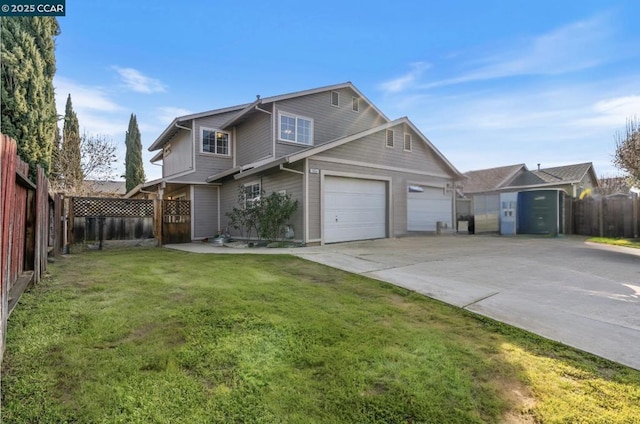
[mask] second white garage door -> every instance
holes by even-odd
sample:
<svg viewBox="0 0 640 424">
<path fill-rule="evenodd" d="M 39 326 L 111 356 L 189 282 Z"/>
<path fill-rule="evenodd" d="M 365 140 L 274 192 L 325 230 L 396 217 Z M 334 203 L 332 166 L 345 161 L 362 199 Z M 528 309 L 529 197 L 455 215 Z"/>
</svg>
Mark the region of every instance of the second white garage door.
<svg viewBox="0 0 640 424">
<path fill-rule="evenodd" d="M 382 181 L 340 177 L 326 176 L 324 180 L 324 201 L 323 208 L 324 242 L 328 243 L 381 238 L 386 237 L 387 205 L 386 183 Z"/>
<path fill-rule="evenodd" d="M 451 197 L 445 194 L 443 188 L 438 188 L 423 186 L 409 186 L 407 196 L 407 231 L 436 231 L 436 225 L 438 221 L 445 223 L 450 229 L 452 224 L 452 201 Z"/>
</svg>

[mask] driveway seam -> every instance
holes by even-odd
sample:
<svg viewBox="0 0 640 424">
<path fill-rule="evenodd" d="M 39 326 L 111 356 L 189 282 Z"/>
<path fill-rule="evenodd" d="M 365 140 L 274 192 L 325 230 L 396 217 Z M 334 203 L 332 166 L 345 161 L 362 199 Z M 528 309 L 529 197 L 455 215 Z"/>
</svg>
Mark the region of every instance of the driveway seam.
<svg viewBox="0 0 640 424">
<path fill-rule="evenodd" d="M 485 300 L 501 293 L 502 292 L 496 292 L 494 293 L 493 293 L 478 299 L 465 305 L 461 306 L 462 309 L 465 309 L 469 307 Z"/>
</svg>

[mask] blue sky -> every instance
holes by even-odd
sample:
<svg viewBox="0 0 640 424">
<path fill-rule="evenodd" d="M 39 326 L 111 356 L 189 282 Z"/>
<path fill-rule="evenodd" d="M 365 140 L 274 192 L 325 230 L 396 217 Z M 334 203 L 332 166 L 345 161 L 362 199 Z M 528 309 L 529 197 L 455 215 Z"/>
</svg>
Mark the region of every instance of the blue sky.
<svg viewBox="0 0 640 424">
<path fill-rule="evenodd" d="M 160 167 L 150 164 L 148 148 L 174 117 L 253 101 L 258 94 L 263 97 L 351 81 L 391 119 L 407 115 L 461 172 L 524 162 L 532 170 L 539 162 L 544 167 L 592 161 L 598 175 L 620 175 L 611 163 L 615 132 L 624 130 L 626 118 L 640 114 L 640 31 L 636 22 L 640 12 L 639 1 L 421 1 L 365 2 L 325 0 L 321 2 L 261 1 L 67 0 L 66 16 L 59 18 L 61 33 L 56 42 L 57 71 L 55 81 L 58 113 L 63 113 L 66 96 L 70 93 L 83 132 L 108 136 L 119 148 L 118 176 L 123 172 L 124 140 L 130 114 L 136 113 L 141 131 L 147 180 L 161 177 Z"/>
</svg>

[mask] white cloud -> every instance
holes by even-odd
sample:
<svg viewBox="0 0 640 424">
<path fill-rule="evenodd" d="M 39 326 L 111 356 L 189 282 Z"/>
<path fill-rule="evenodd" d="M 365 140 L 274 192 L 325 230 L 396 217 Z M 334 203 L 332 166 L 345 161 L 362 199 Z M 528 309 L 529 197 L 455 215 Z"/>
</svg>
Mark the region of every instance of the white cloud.
<svg viewBox="0 0 640 424">
<path fill-rule="evenodd" d="M 415 88 L 426 89 L 477 81 L 482 81 L 522 75 L 559 75 L 590 68 L 606 63 L 625 49 L 617 51 L 612 46 L 608 20 L 604 15 L 588 20 L 575 22 L 531 38 L 510 42 L 510 46 L 492 52 L 478 51 L 469 57 L 466 62 L 457 63 L 460 69 L 457 76 L 415 85 Z M 405 80 L 414 84 L 421 73 L 417 73 L 412 70 L 406 76 L 382 84 L 382 88 L 391 92 L 397 92 L 406 87 Z M 458 53 L 448 59 L 462 60 L 462 56 Z M 394 91 L 388 88 L 400 88 Z M 392 84 L 387 88 L 385 84 Z"/>
<path fill-rule="evenodd" d="M 118 112 L 123 109 L 110 99 L 106 90 L 101 87 L 82 85 L 63 77 L 56 76 L 54 79 L 54 86 L 55 90 L 57 111 L 60 116 L 64 113 L 67 97 L 71 93 L 72 103 L 75 111 L 82 110 L 92 110 L 102 112 Z"/>
<path fill-rule="evenodd" d="M 157 117 L 159 121 L 163 124 L 167 125 L 173 121 L 177 117 L 188 115 L 193 113 L 187 109 L 176 107 L 167 106 L 165 107 L 160 107 L 156 108 L 157 112 Z"/>
<path fill-rule="evenodd" d="M 127 87 L 135 92 L 147 94 L 166 91 L 166 87 L 157 79 L 152 78 L 145 75 L 141 72 L 132 68 L 123 68 L 116 66 L 112 67 L 121 77 L 126 87 Z"/>
<path fill-rule="evenodd" d="M 388 93 L 397 93 L 405 90 L 413 86 L 423 73 L 427 69 L 432 65 L 424 62 L 411 63 L 411 70 L 404 75 L 388 81 L 384 82 L 379 85 L 380 89 Z"/>
<path fill-rule="evenodd" d="M 591 113 L 585 114 L 586 116 L 576 120 L 572 124 L 578 126 L 603 126 L 607 127 L 623 125 L 627 118 L 637 116 L 640 111 L 640 95 L 628 95 L 600 100 L 591 105 L 590 110 Z"/>
<path fill-rule="evenodd" d="M 534 166 L 539 162 L 546 166 L 585 162 L 593 162 L 599 175 L 615 175 L 619 174 L 611 162 L 614 146 L 613 136 L 617 130 L 623 130 L 626 118 L 640 110 L 640 84 L 632 78 L 612 78 L 596 82 L 553 85 L 545 81 L 535 84 L 506 89 L 487 86 L 476 91 L 459 89 L 449 94 L 432 93 L 428 96 L 411 96 L 411 105 L 397 101 L 395 97 L 405 98 L 401 95 L 383 99 L 380 107 L 394 116 L 407 115 L 460 171 L 521 163 Z"/>
</svg>

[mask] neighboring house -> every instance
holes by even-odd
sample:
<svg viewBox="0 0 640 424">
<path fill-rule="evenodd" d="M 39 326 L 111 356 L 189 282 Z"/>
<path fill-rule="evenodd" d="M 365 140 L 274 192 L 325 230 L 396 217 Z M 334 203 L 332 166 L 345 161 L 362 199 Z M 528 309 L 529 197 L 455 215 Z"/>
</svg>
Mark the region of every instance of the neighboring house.
<svg viewBox="0 0 640 424">
<path fill-rule="evenodd" d="M 406 117 L 391 121 L 351 83 L 340 84 L 266 98 L 257 98 L 254 102 L 175 118 L 148 150 L 158 152 L 152 162 L 162 161 L 163 178 L 143 184 L 129 193 L 127 197 L 151 194 L 160 199 L 183 199 L 191 201 L 191 240 L 209 238 L 227 227 L 234 237 L 240 235 L 231 228 L 226 213 L 238 205 L 238 187 L 244 186 L 257 196 L 263 191 L 268 195 L 273 192 L 286 193 L 298 202 L 298 209 L 292 220 L 296 240 L 313 244 L 402 236 L 412 231 L 435 231 L 438 222 L 451 227 L 455 215 L 454 186 L 464 177 Z"/>
<path fill-rule="evenodd" d="M 590 192 L 600 186 L 592 163 L 581 163 L 557 167 L 541 168 L 531 172 L 522 164 L 465 172 L 467 179 L 462 190 L 464 198 L 472 200 L 470 210 L 475 219 L 475 232 L 505 232 L 514 233 L 516 229 L 516 216 L 520 217 L 518 224 L 522 232 L 535 232 L 527 222 L 537 220 L 544 221 L 541 217 L 536 218 L 531 209 L 535 207 L 536 200 L 545 202 L 544 210 L 554 203 L 556 209 L 553 213 L 559 216 L 563 214 L 560 197 L 578 198 L 584 192 Z M 562 219 L 558 218 L 553 225 L 548 224 L 544 231 L 554 227 L 556 232 L 562 232 L 563 226 Z M 517 194 L 531 191 L 547 191 L 544 195 L 540 193 L 517 196 Z M 510 224 L 504 227 L 500 224 L 505 220 Z M 516 215 L 517 205 L 522 206 Z M 550 196 L 554 191 L 558 195 Z M 548 223 L 551 219 L 543 219 Z"/>
<path fill-rule="evenodd" d="M 126 193 L 126 181 L 109 181 L 89 180 L 85 180 L 83 187 L 83 195 L 94 197 L 123 197 Z"/>
</svg>

